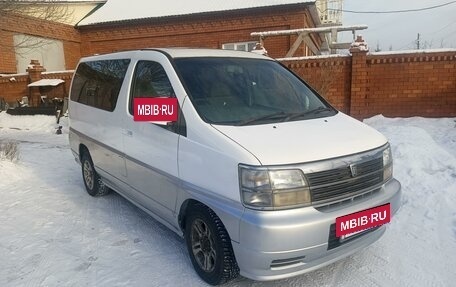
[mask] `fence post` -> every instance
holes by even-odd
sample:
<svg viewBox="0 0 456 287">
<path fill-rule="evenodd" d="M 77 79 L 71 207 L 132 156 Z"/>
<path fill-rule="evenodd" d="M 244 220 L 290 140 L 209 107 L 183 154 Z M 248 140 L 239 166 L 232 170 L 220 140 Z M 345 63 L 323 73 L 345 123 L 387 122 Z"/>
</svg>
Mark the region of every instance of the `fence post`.
<svg viewBox="0 0 456 287">
<path fill-rule="evenodd" d="M 367 44 L 361 36 L 357 36 L 357 38 L 349 50 L 352 56 L 352 66 L 351 87 L 350 110 L 350 115 L 360 120 L 368 114 L 367 108 L 368 106 L 367 99 L 368 85 L 367 54 L 369 50 Z"/>
<path fill-rule="evenodd" d="M 41 80 L 41 73 L 46 71 L 46 69 L 40 64 L 39 60 L 31 60 L 31 61 L 26 71 L 28 72 L 29 76 L 30 83 L 32 83 Z M 39 88 L 40 87 L 33 87 L 29 88 L 29 100 L 30 106 L 39 106 L 39 105 L 41 101 L 41 94 Z"/>
</svg>

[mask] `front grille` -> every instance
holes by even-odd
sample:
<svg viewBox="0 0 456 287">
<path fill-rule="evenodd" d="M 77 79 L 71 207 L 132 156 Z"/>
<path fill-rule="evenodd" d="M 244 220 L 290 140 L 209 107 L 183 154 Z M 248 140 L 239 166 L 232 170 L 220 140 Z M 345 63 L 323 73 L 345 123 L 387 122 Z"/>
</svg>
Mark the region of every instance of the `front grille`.
<svg viewBox="0 0 456 287">
<path fill-rule="evenodd" d="M 383 182 L 383 160 L 381 157 L 367 161 L 353 164 L 351 168 L 356 169 L 356 175 L 353 176 L 350 166 L 318 172 L 311 173 L 307 173 L 306 176 L 308 180 L 312 197 L 312 202 L 315 204 L 341 200 L 352 197 L 364 192 L 368 192 L 373 188 L 377 186 Z"/>
</svg>

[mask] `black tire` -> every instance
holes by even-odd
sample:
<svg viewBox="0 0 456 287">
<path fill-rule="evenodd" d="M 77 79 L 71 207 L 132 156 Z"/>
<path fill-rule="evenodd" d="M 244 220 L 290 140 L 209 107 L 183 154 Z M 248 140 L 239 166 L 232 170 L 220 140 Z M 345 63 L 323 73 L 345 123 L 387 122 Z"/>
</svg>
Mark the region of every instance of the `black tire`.
<svg viewBox="0 0 456 287">
<path fill-rule="evenodd" d="M 213 285 L 217 285 L 225 283 L 235 278 L 239 275 L 239 268 L 236 261 L 232 247 L 230 238 L 223 224 L 217 215 L 211 209 L 204 205 L 200 204 L 195 204 L 191 209 L 186 219 L 185 230 L 185 238 L 190 258 L 196 272 L 206 283 Z"/>
<path fill-rule="evenodd" d="M 106 186 L 105 186 L 100 177 L 95 170 L 92 160 L 89 153 L 86 151 L 82 153 L 81 161 L 82 173 L 84 184 L 89 195 L 94 196 L 102 196 L 109 193 L 110 189 Z"/>
</svg>

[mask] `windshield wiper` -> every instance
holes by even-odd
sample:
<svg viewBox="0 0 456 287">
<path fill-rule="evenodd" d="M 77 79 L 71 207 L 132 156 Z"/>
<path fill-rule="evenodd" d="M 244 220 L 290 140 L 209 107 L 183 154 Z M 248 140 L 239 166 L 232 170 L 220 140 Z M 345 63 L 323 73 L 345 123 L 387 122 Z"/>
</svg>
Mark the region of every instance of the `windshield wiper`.
<svg viewBox="0 0 456 287">
<path fill-rule="evenodd" d="M 247 119 L 238 123 L 238 124 L 236 125 L 241 126 L 256 122 L 269 119 L 282 118 L 287 116 L 290 115 L 284 112 L 285 111 L 282 111 L 274 113 L 265 115 L 264 115 Z"/>
<path fill-rule="evenodd" d="M 264 120 L 273 119 L 279 119 L 283 118 L 283 122 L 284 122 L 297 118 L 313 114 L 316 114 L 334 110 L 331 108 L 321 106 L 317 108 L 312 110 L 290 114 L 283 111 L 281 111 L 274 113 L 260 116 L 247 119 L 238 123 L 237 126 L 241 126 L 250 124 L 255 122 L 259 122 Z"/>
<path fill-rule="evenodd" d="M 320 106 L 320 107 L 311 110 L 295 113 L 291 114 L 285 118 L 284 117 L 284 122 L 301 117 L 302 117 L 314 114 L 318 114 L 324 112 L 330 111 L 334 110 L 332 108 Z"/>
</svg>

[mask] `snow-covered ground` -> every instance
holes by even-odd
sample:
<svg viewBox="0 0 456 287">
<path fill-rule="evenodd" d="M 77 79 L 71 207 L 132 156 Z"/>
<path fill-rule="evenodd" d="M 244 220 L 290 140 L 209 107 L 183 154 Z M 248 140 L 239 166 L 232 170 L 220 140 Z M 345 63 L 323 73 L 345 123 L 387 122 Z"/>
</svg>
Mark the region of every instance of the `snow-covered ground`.
<svg viewBox="0 0 456 287">
<path fill-rule="evenodd" d="M 0 159 L 0 286 L 197 286 L 204 285 L 193 270 L 182 239 L 115 193 L 99 198 L 93 198 L 86 194 L 78 165 L 74 161 L 68 145 L 67 128 L 64 118 L 64 135 L 55 135 L 55 118 L 46 116 L 10 116 L 2 112 L 0 116 L 0 141 L 8 139 L 19 142 L 20 157 L 16 162 Z M 290 279 L 271 282 L 255 282 L 241 277 L 227 286 L 456 286 L 456 119 L 426 119 L 422 118 L 392 119 L 376 116 L 365 121 L 389 137 L 393 149 L 395 176 L 403 184 L 403 207 L 393 220 L 383 238 L 363 251 L 320 270 Z"/>
</svg>

